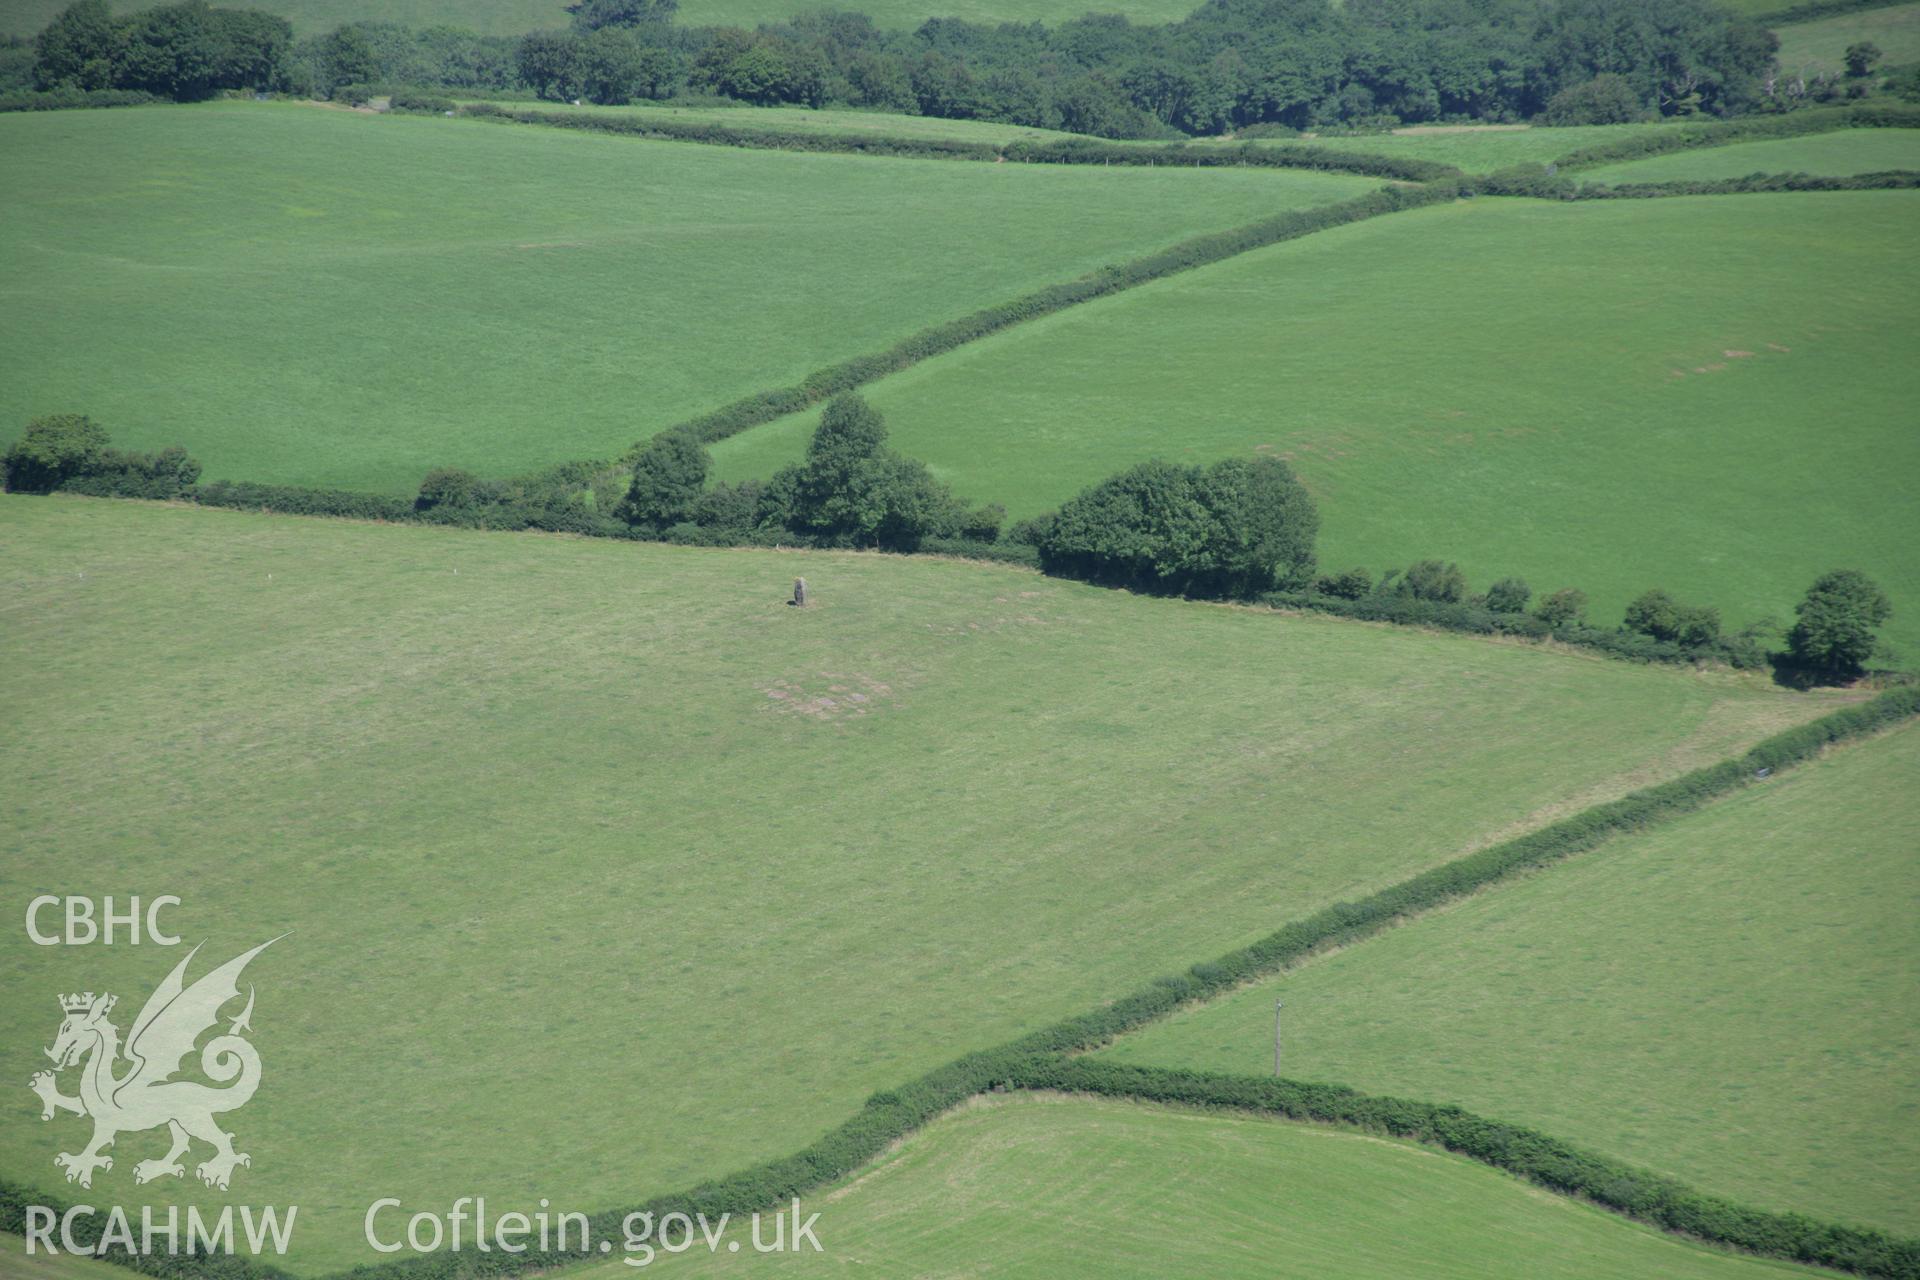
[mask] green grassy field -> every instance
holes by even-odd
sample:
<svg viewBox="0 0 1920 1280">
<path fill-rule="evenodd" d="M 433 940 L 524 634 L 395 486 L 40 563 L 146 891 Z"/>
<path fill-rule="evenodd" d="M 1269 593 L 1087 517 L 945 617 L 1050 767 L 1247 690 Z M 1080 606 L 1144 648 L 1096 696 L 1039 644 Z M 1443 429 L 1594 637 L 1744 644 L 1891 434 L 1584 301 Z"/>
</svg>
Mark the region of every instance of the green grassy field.
<svg viewBox="0 0 1920 1280">
<path fill-rule="evenodd" d="M 10 1236 L 0 1240 L 0 1274 L 12 1280 L 125 1280 L 130 1273 L 124 1268 L 102 1261 L 61 1253 L 51 1255 L 38 1251 L 32 1256 L 26 1255 L 23 1238 Z"/>
<path fill-rule="evenodd" d="M 1920 60 L 1920 4 L 1908 4 L 1864 10 L 1777 29 L 1780 45 L 1777 58 L 1781 67 L 1790 71 L 1840 72 L 1844 66 L 1843 56 L 1847 46 L 1864 40 L 1876 44 L 1882 52 L 1882 66 L 1895 66 Z"/>
<path fill-rule="evenodd" d="M 1276 139 L 1275 144 L 1310 145 L 1334 151 L 1427 160 L 1453 165 L 1469 173 L 1488 172 L 1524 163 L 1547 164 L 1578 150 L 1669 129 L 1668 125 L 1653 123 L 1552 128 L 1518 127 L 1471 127 L 1426 129 L 1356 137 Z"/>
<path fill-rule="evenodd" d="M 186 445 L 209 476 L 406 492 L 436 464 L 502 475 L 563 460 L 605 457 L 679 419 L 894 341 L 910 331 L 1199 233 L 1372 189 L 1368 179 L 1325 174 L 997 165 L 745 151 L 432 118 L 385 118 L 292 105 L 221 104 L 190 108 L 17 114 L 0 119 L 0 161 L 14 177 L 0 192 L 0 438 L 13 438 L 34 413 L 88 411 L 128 446 Z"/>
<path fill-rule="evenodd" d="M 1820 1275 L 1829 1273 L 1707 1250 L 1533 1188 L 1501 1172 L 1416 1146 L 1255 1117 L 1194 1113 L 1109 1101 L 1019 1095 L 945 1116 L 849 1184 L 812 1199 L 823 1253 L 788 1257 L 696 1250 L 664 1263 L 665 1275 L 803 1274 L 938 1277 L 1164 1277 L 1175 1257 L 1180 1275 L 1218 1277 L 1312 1276 L 1317 1280 L 1585 1280 Z M 612 1280 L 634 1269 L 616 1262 L 573 1272 L 584 1280 Z"/>
<path fill-rule="evenodd" d="M 1920 169 L 1920 129 L 1861 129 L 1676 152 L 1579 172 L 1580 181 L 1606 183 L 1683 181 L 1741 177 L 1755 173 L 1803 173 L 1840 176 L 1898 169 Z"/>
<path fill-rule="evenodd" d="M 1457 559 L 1478 586 L 1515 572 L 1542 590 L 1578 585 L 1609 623 L 1632 596 L 1653 585 L 1719 608 L 1733 627 L 1765 615 L 1786 618 L 1809 581 L 1840 564 L 1880 579 L 1898 610 L 1889 632 L 1911 655 L 1920 639 L 1920 570 L 1907 550 L 1920 536 L 1920 515 L 1905 479 L 1920 467 L 1909 407 L 1920 394 L 1920 265 L 1909 251 L 1920 195 L 1867 192 L 1570 204 L 1486 200 L 1395 215 L 1258 251 L 1016 328 L 871 385 L 868 397 L 888 416 L 894 442 L 974 497 L 1003 501 L 1016 517 L 1047 509 L 1097 479 L 1153 455 L 1191 461 L 1262 451 L 1289 457 L 1321 504 L 1321 563 L 1384 570 L 1430 555 Z M 714 456 L 728 476 L 764 474 L 800 453 L 817 415 L 795 415 L 718 444 Z"/>
<path fill-rule="evenodd" d="M 653 103 L 606 107 L 588 106 L 576 107 L 532 100 L 497 104 L 507 108 L 570 114 L 583 113 L 727 126 L 732 128 L 814 133 L 857 134 L 979 142 L 1000 145 L 1022 140 L 1053 141 L 1079 136 L 1068 133 L 979 120 L 960 120 L 859 110 L 812 109 L 796 107 L 742 108 L 718 107 L 679 107 Z"/>
<path fill-rule="evenodd" d="M 864 555 L 720 551 L 325 521 L 110 501 L 0 497 L 0 713 L 0 864 L 13 897 L 71 890 L 76 857 L 99 892 L 183 897 L 175 924 L 215 962 L 291 929 L 249 972 L 268 1083 L 233 1124 L 254 1164 L 241 1175 L 248 1203 L 302 1206 L 292 1268 L 306 1275 L 365 1259 L 360 1217 L 377 1194 L 425 1207 L 484 1192 L 499 1207 L 545 1195 L 562 1208 L 610 1208 L 797 1149 L 852 1113 L 870 1093 L 1218 954 L 1337 899 L 1354 899 L 1481 842 L 1707 762 L 1836 703 L 1731 675 L 1642 667 L 1528 647 L 1127 595 L 977 563 Z M 80 986 L 122 994 L 126 1018 L 176 957 L 153 947 L 39 948 L 14 929 L 0 939 L 0 1077 L 25 1082 L 60 1019 L 51 993 Z M 45 1186 L 76 1125 L 29 1123 L 25 1095 L 0 1135 L 0 1176 Z M 131 1185 L 148 1138 L 127 1136 L 94 1195 L 219 1200 L 196 1186 Z M 784 607 L 793 576 L 804 573 L 817 607 Z"/>
<path fill-rule="evenodd" d="M 1271 1070 L 1273 998 L 1284 995 L 1287 1074 L 1463 1106 L 1540 1129 L 1753 1204 L 1915 1234 L 1920 1218 L 1911 1194 L 1920 1167 L 1920 947 L 1911 923 L 1920 904 L 1919 728 L 1846 749 L 1662 830 L 1609 846 L 1143 1032 L 1108 1051 L 1129 1060 L 1240 1072 Z"/>
</svg>

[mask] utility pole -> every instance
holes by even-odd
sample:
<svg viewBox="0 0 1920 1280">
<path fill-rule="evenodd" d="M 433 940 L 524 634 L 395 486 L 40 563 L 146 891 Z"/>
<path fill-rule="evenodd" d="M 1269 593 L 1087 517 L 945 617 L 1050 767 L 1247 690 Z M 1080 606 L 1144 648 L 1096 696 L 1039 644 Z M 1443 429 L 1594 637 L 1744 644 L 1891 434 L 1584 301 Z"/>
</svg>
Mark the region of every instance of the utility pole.
<svg viewBox="0 0 1920 1280">
<path fill-rule="evenodd" d="M 1281 1074 L 1282 1066 L 1282 1038 L 1281 1011 L 1285 1003 L 1276 999 L 1275 1008 L 1274 1054 L 1274 1073 L 1276 1077 Z"/>
</svg>

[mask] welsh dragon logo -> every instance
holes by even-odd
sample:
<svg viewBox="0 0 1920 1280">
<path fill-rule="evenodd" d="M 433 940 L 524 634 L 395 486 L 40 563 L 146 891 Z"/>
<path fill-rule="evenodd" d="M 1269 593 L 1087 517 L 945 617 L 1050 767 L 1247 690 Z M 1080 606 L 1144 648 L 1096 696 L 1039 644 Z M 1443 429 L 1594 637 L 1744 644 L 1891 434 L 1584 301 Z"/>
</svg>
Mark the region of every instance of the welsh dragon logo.
<svg viewBox="0 0 1920 1280">
<path fill-rule="evenodd" d="M 226 1190 L 235 1167 L 252 1163 L 213 1118 L 243 1106 L 255 1094 L 262 1072 L 257 1050 L 241 1036 L 250 1026 L 254 1000 L 249 986 L 244 1010 L 200 1050 L 200 1069 L 224 1088 L 173 1078 L 204 1032 L 217 1024 L 221 1008 L 239 995 L 238 980 L 248 963 L 277 938 L 243 953 L 186 987 L 183 977 L 198 945 L 171 972 L 144 1004 L 122 1047 L 117 1027 L 108 1018 L 117 1001 L 111 994 L 70 994 L 59 998 L 64 1017 L 53 1046 L 45 1051 L 56 1067 L 34 1074 L 29 1085 L 41 1100 L 43 1122 L 63 1110 L 93 1119 L 93 1137 L 82 1152 L 57 1154 L 54 1161 L 69 1181 L 90 1188 L 94 1170 L 111 1170 L 114 1161 L 103 1153 L 121 1133 L 167 1126 L 172 1142 L 164 1157 L 140 1161 L 133 1167 L 136 1183 L 185 1174 L 181 1160 L 195 1138 L 214 1147 L 214 1154 L 196 1167 L 198 1178 L 211 1187 Z M 55 1073 L 81 1065 L 78 1097 L 60 1093 Z"/>
</svg>

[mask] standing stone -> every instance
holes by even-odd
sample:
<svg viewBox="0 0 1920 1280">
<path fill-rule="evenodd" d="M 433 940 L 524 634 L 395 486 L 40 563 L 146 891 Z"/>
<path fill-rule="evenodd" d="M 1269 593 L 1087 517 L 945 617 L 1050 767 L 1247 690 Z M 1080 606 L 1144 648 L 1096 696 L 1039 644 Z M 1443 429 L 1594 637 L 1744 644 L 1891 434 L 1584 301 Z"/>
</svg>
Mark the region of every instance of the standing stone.
<svg viewBox="0 0 1920 1280">
<path fill-rule="evenodd" d="M 807 586 L 805 578 L 801 577 L 795 580 L 792 597 L 790 604 L 797 607 L 805 607 L 807 603 Z"/>
</svg>

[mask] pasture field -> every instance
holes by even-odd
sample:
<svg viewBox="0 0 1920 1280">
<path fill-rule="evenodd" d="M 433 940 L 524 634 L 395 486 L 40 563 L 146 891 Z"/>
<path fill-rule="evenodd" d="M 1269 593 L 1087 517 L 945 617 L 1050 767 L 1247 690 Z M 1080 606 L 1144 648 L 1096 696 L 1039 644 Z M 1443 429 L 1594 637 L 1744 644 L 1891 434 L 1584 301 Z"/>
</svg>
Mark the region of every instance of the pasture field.
<svg viewBox="0 0 1920 1280">
<path fill-rule="evenodd" d="M 1776 58 L 1783 69 L 1836 73 L 1844 69 L 1844 53 L 1847 47 L 1863 40 L 1876 44 L 1882 52 L 1881 68 L 1920 61 L 1920 4 L 1906 4 L 1858 11 L 1776 29 L 1781 44 Z"/>
<path fill-rule="evenodd" d="M 1265 451 L 1289 458 L 1320 503 L 1322 565 L 1386 570 L 1432 555 L 1457 560 L 1478 587 L 1512 572 L 1542 591 L 1576 585 L 1591 595 L 1594 617 L 1611 623 L 1631 597 L 1654 585 L 1719 609 L 1732 628 L 1789 612 L 1814 576 L 1840 565 L 1862 569 L 1891 591 L 1896 611 L 1888 633 L 1909 656 L 1920 642 L 1920 571 L 1907 549 L 1920 539 L 1920 513 L 1906 478 L 1920 469 L 1910 407 L 1920 395 L 1920 263 L 1909 251 L 1920 194 L 1848 192 L 1570 204 L 1486 199 L 1392 215 L 1250 253 L 1003 332 L 871 385 L 867 396 L 888 418 L 894 442 L 971 496 L 1004 502 L 1016 518 L 1048 509 L 1104 476 L 1154 456 L 1192 462 Z M 800 454 L 817 416 L 802 413 L 738 435 L 713 449 L 723 475 L 763 475 Z"/>
<path fill-rule="evenodd" d="M 658 103 L 639 103 L 620 106 L 574 106 L 545 101 L 530 100 L 494 104 L 508 109 L 573 114 L 601 114 L 633 118 L 720 125 L 738 129 L 837 134 L 866 134 L 899 138 L 934 139 L 1002 145 L 1024 140 L 1055 141 L 1082 136 L 1064 132 L 977 120 L 961 120 L 850 109 L 813 109 L 798 107 L 681 107 Z"/>
<path fill-rule="evenodd" d="M 1750 1204 L 1914 1235 L 1920 1220 L 1911 1192 L 1920 1173 L 1920 953 L 1912 922 L 1920 905 L 1919 729 L 1910 726 L 1839 751 L 1655 832 L 1613 843 L 1512 886 L 1499 888 L 1244 992 L 1149 1028 L 1106 1051 L 1133 1061 L 1237 1072 L 1271 1071 L 1273 999 L 1283 996 L 1287 1075 L 1458 1105 L 1649 1167 Z"/>
<path fill-rule="evenodd" d="M 1527 1186 L 1515 1178 L 1457 1157 L 1397 1142 L 1251 1116 L 1196 1113 L 1118 1101 L 1024 1095 L 974 1105 L 937 1120 L 871 1169 L 806 1203 L 805 1212 L 819 1211 L 824 1254 L 776 1257 L 694 1251 L 664 1266 L 667 1276 L 786 1274 L 941 1277 L 1163 1277 L 1176 1257 L 1181 1276 L 1234 1277 L 1309 1276 L 1324 1280 L 1629 1280 L 1650 1276 L 1695 1280 L 1827 1275 L 1832 1273 L 1712 1251 Z M 634 1270 L 618 1263 L 580 1270 L 581 1280 L 613 1280 Z"/>
<path fill-rule="evenodd" d="M 367 1260 L 360 1217 L 380 1194 L 420 1209 L 483 1193 L 499 1211 L 546 1195 L 562 1208 L 610 1209 L 795 1150 L 854 1112 L 869 1093 L 1075 1012 L 1521 828 L 1725 756 L 1856 695 L 1785 693 L 1756 678 L 1628 664 L 1452 636 L 1138 597 L 978 563 L 854 554 L 724 551 L 351 523 L 127 502 L 0 497 L 1 865 L 14 898 L 68 890 L 79 850 L 91 884 L 185 900 L 172 921 L 210 965 L 291 929 L 248 970 L 267 1084 L 233 1123 L 254 1163 L 239 1175 L 248 1203 L 302 1206 L 290 1268 L 304 1276 Z M 92 949 L 84 965 L 13 930 L 0 939 L 0 1078 L 26 1081 L 55 1033 L 58 989 L 113 990 L 132 1012 L 177 956 L 148 946 Z M 79 1141 L 75 1120 L 37 1124 L 25 1097 L 0 1136 L 0 1177 L 58 1192 L 51 1156 Z M 153 1135 L 126 1135 L 92 1191 L 109 1203 L 221 1203 L 196 1183 L 131 1185 Z M 794 575 L 808 576 L 814 607 L 784 606 Z"/>
<path fill-rule="evenodd" d="M 1283 139 L 1274 139 L 1275 144 L 1316 146 L 1332 151 L 1424 160 L 1453 165 L 1468 173 L 1485 173 L 1525 163 L 1545 165 L 1583 148 L 1618 142 L 1671 128 L 1659 123 L 1561 127 L 1462 127 L 1411 129 L 1368 136 Z"/>
<path fill-rule="evenodd" d="M 1755 173 L 1805 173 L 1830 177 L 1900 169 L 1920 169 L 1920 129 L 1855 128 L 1808 136 L 1760 141 L 1669 153 L 1578 172 L 1579 181 L 1609 184 L 1740 178 Z"/>
<path fill-rule="evenodd" d="M 11 1280 L 124 1280 L 129 1273 L 123 1268 L 107 1262 L 63 1253 L 50 1255 L 39 1251 L 28 1257 L 21 1243 L 10 1239 L 4 1242 L 5 1250 L 0 1256 L 0 1267 Z"/>
<path fill-rule="evenodd" d="M 673 422 L 971 311 L 1207 231 L 1373 189 L 1370 180 L 1330 174 L 1001 165 L 762 152 L 434 118 L 378 117 L 297 105 L 221 103 L 118 111 L 20 113 L 0 119 L 0 163 L 15 179 L 0 189 L 0 422 L 8 439 L 35 413 L 90 412 L 126 447 L 184 446 L 220 477 L 409 493 L 429 467 L 452 465 L 498 476 L 566 460 L 608 457 Z"/>
</svg>

